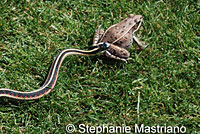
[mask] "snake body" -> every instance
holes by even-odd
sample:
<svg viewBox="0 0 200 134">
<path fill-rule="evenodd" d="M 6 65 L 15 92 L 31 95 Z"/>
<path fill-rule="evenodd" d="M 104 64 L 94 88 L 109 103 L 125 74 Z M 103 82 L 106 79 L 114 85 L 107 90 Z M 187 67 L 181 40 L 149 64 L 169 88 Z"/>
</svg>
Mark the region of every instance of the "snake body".
<svg viewBox="0 0 200 134">
<path fill-rule="evenodd" d="M 10 89 L 2 88 L 0 88 L 0 97 L 6 97 L 21 100 L 32 100 L 40 98 L 45 95 L 49 93 L 53 88 L 54 87 L 57 80 L 58 75 L 60 67 L 62 63 L 65 58 L 66 57 L 70 55 L 80 55 L 89 56 L 94 55 L 109 48 L 111 44 L 107 43 L 99 43 L 94 49 L 86 51 L 85 50 L 73 49 L 66 49 L 60 52 L 54 60 L 52 64 L 48 75 L 45 82 L 44 83 L 39 89 L 33 91 L 27 92 L 23 92 Z"/>
</svg>

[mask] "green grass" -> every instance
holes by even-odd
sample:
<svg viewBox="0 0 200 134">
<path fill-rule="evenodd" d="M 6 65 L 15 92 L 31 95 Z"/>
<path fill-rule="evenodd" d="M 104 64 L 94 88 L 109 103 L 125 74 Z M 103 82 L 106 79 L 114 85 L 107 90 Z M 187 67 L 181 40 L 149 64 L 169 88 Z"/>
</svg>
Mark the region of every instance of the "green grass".
<svg viewBox="0 0 200 134">
<path fill-rule="evenodd" d="M 96 126 L 104 124 L 110 124 L 114 126 L 124 124 L 133 128 L 135 124 L 144 124 L 150 126 L 154 125 L 183 126 L 187 127 L 187 133 L 200 133 L 200 53 L 199 36 L 200 30 L 199 19 L 200 1 L 186 0 L 173 0 L 167 2 L 159 1 L 117 1 L 107 0 L 103 1 L 87 0 L 58 2 L 42 1 L 38 2 L 29 0 L 22 2 L 7 1 L 3 0 L 0 3 L 0 88 L 9 88 L 21 91 L 32 91 L 40 87 L 44 82 L 51 64 L 55 56 L 62 50 L 69 48 L 74 48 L 87 49 L 92 43 L 92 39 L 96 28 L 101 24 L 105 29 L 114 24 L 127 17 L 129 13 L 144 15 L 144 21 L 141 28 L 137 33 L 140 39 L 145 42 L 148 47 L 145 51 L 137 52 L 134 44 L 129 50 L 131 54 L 131 59 L 128 64 L 122 62 L 111 60 L 101 56 L 87 57 L 75 56 L 67 57 L 62 66 L 59 75 L 56 85 L 51 93 L 44 97 L 36 101 L 17 101 L 4 98 L 0 98 L 0 133 L 66 133 L 65 128 L 68 123 L 73 124 L 77 126 L 82 123 L 92 126 Z M 140 93 L 139 115 L 137 113 L 138 95 Z"/>
</svg>

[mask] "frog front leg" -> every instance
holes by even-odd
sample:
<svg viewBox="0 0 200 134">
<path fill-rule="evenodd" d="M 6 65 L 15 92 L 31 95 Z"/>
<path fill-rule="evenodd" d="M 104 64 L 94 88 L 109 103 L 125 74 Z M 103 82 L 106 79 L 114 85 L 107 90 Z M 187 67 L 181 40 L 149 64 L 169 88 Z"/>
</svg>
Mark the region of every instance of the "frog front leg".
<svg viewBox="0 0 200 134">
<path fill-rule="evenodd" d="M 146 46 L 142 44 L 138 38 L 137 38 L 135 34 L 133 34 L 133 38 L 139 47 L 139 50 L 144 50 L 142 49 L 146 48 Z"/>
<path fill-rule="evenodd" d="M 125 49 L 112 44 L 110 44 L 110 48 L 106 51 L 105 52 L 105 56 L 110 57 L 108 58 L 112 58 L 118 60 L 125 61 L 127 64 L 128 59 L 130 55 L 130 53 Z"/>
<path fill-rule="evenodd" d="M 97 46 L 97 44 L 98 44 L 100 39 L 104 33 L 104 29 L 101 29 L 101 24 L 96 31 L 96 32 L 93 39 L 93 45 L 91 46 Z"/>
</svg>

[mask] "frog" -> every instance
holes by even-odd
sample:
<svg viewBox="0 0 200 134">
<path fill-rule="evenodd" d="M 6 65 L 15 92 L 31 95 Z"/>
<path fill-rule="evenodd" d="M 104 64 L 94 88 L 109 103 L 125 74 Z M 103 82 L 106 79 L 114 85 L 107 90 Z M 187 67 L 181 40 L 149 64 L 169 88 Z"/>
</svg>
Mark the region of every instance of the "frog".
<svg viewBox="0 0 200 134">
<path fill-rule="evenodd" d="M 100 25 L 96 31 L 96 32 L 93 39 L 93 45 L 91 46 L 97 46 L 97 44 L 101 42 L 105 42 L 110 43 L 110 48 L 104 52 L 105 56 L 115 59 L 127 62 L 129 58 L 130 54 L 128 50 L 128 48 L 132 45 L 133 41 L 135 41 L 139 47 L 139 50 L 142 50 L 147 47 L 141 43 L 139 39 L 137 38 L 135 33 L 139 30 L 140 27 L 143 20 L 143 16 L 141 15 L 137 15 L 129 14 L 127 18 L 126 18 L 120 22 L 111 26 L 106 30 L 102 29 Z"/>
</svg>

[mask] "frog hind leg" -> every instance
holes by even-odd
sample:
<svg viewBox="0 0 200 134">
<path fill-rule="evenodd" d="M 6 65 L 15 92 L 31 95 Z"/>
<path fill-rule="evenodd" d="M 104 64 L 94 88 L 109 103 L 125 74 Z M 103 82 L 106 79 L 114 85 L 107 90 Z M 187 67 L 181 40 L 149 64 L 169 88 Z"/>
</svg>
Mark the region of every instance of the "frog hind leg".
<svg viewBox="0 0 200 134">
<path fill-rule="evenodd" d="M 109 51 L 105 51 L 105 57 L 106 55 L 109 59 L 110 58 L 123 61 L 126 63 L 128 62 L 128 59 L 124 59 L 111 54 Z"/>
<path fill-rule="evenodd" d="M 97 46 L 99 42 L 100 39 L 104 33 L 104 29 L 101 29 L 101 24 L 96 31 L 96 32 L 93 39 L 93 45 L 91 46 Z"/>
<path fill-rule="evenodd" d="M 110 48 L 106 51 L 105 52 L 105 57 L 106 55 L 109 59 L 110 58 L 123 61 L 127 63 L 128 59 L 128 58 L 130 55 L 130 54 L 126 49 L 122 48 L 119 47 L 112 44 L 111 44 Z"/>
<path fill-rule="evenodd" d="M 140 40 L 137 38 L 135 34 L 133 34 L 133 38 L 139 47 L 139 50 L 142 50 L 146 48 L 146 46 L 142 44 Z"/>
</svg>

